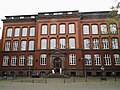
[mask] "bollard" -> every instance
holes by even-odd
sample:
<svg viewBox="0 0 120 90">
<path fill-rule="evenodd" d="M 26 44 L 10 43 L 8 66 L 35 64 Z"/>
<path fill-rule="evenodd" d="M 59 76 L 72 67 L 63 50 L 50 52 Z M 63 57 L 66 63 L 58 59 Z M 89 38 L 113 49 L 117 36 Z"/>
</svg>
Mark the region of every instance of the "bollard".
<svg viewBox="0 0 120 90">
<path fill-rule="evenodd" d="M 64 84 L 65 82 L 65 76 L 64 78 Z"/>
<path fill-rule="evenodd" d="M 73 78 L 74 80 L 73 81 L 75 82 L 75 77 Z"/>
</svg>

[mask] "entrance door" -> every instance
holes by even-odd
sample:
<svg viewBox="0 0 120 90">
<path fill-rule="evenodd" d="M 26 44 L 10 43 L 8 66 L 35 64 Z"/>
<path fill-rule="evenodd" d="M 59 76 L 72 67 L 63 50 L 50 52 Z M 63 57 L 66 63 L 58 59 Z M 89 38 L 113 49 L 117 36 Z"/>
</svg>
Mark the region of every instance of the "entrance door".
<svg viewBox="0 0 120 90">
<path fill-rule="evenodd" d="M 62 63 L 61 59 L 57 57 L 58 58 L 55 58 L 53 63 L 54 63 L 55 72 L 58 73 L 60 72 L 60 68 L 62 67 Z"/>
</svg>

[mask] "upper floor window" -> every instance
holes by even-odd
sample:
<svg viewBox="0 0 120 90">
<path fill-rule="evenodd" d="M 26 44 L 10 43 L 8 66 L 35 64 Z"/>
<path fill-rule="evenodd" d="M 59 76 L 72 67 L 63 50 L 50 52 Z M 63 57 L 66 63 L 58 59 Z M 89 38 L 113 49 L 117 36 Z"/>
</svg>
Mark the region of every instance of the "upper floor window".
<svg viewBox="0 0 120 90">
<path fill-rule="evenodd" d="M 41 49 L 47 49 L 47 39 L 41 39 Z"/>
<path fill-rule="evenodd" d="M 98 34 L 98 25 L 92 25 L 92 34 Z"/>
<path fill-rule="evenodd" d="M 61 24 L 60 27 L 60 34 L 65 34 L 65 24 Z"/>
<path fill-rule="evenodd" d="M 74 49 L 75 47 L 75 38 L 69 38 L 69 47 L 70 49 Z"/>
<path fill-rule="evenodd" d="M 76 54 L 69 54 L 69 65 L 76 65 Z"/>
<path fill-rule="evenodd" d="M 109 44 L 108 39 L 104 38 L 106 39 L 102 39 L 102 45 L 103 49 L 109 49 Z"/>
<path fill-rule="evenodd" d="M 106 24 L 102 24 L 101 27 L 101 34 L 107 34 L 108 30 L 107 32 L 107 25 Z"/>
<path fill-rule="evenodd" d="M 118 54 L 114 54 L 114 59 L 115 65 L 120 65 L 120 55 Z"/>
<path fill-rule="evenodd" d="M 93 39 L 93 49 L 99 49 L 99 39 Z"/>
<path fill-rule="evenodd" d="M 56 25 L 51 25 L 51 34 L 56 34 Z"/>
<path fill-rule="evenodd" d="M 9 56 L 4 56 L 3 59 L 3 66 L 8 66 L 9 60 Z"/>
<path fill-rule="evenodd" d="M 42 32 L 40 33 L 44 34 L 47 34 L 47 25 L 42 25 Z"/>
<path fill-rule="evenodd" d="M 22 28 L 22 36 L 27 36 L 27 32 L 28 28 Z"/>
<path fill-rule="evenodd" d="M 31 27 L 30 29 L 30 33 L 29 36 L 35 36 L 35 27 Z"/>
<path fill-rule="evenodd" d="M 94 57 L 95 65 L 101 65 L 101 58 L 100 54 L 95 54 Z"/>
<path fill-rule="evenodd" d="M 111 65 L 111 58 L 110 54 L 105 54 L 104 57 L 104 64 L 107 65 Z"/>
<path fill-rule="evenodd" d="M 84 39 L 84 49 L 90 49 L 90 39 Z"/>
<path fill-rule="evenodd" d="M 117 34 L 117 28 L 116 24 L 110 24 L 110 32 L 113 34 Z"/>
<path fill-rule="evenodd" d="M 29 66 L 33 66 L 33 55 L 28 55 L 28 59 L 27 64 Z"/>
<path fill-rule="evenodd" d="M 11 62 L 11 66 L 16 66 L 17 64 L 17 56 L 13 55 L 12 58 Z"/>
<path fill-rule="evenodd" d="M 30 41 L 29 42 L 29 50 L 34 50 L 34 41 L 32 40 Z"/>
<path fill-rule="evenodd" d="M 25 64 L 25 55 L 21 55 L 19 61 L 19 66 L 24 66 Z"/>
<path fill-rule="evenodd" d="M 70 34 L 75 33 L 75 24 L 69 24 L 69 33 L 72 33 Z"/>
<path fill-rule="evenodd" d="M 24 50 L 26 50 L 26 41 L 21 41 L 21 48 L 22 52 Z"/>
<path fill-rule="evenodd" d="M 89 34 L 89 25 L 83 25 L 83 34 Z"/>
<path fill-rule="evenodd" d="M 12 37 L 12 31 L 13 29 L 12 28 L 8 28 L 7 31 L 7 37 Z"/>
<path fill-rule="evenodd" d="M 11 41 L 6 41 L 5 46 L 5 51 L 10 51 Z"/>
<path fill-rule="evenodd" d="M 85 54 L 85 65 L 91 65 L 92 63 L 91 59 L 91 55 L 89 54 Z"/>
<path fill-rule="evenodd" d="M 17 37 L 20 35 L 20 28 L 15 28 L 14 36 Z"/>
<path fill-rule="evenodd" d="M 112 49 L 118 49 L 118 39 L 116 38 L 112 38 Z"/>
<path fill-rule="evenodd" d="M 50 39 L 50 49 L 56 49 L 56 39 Z"/>
<path fill-rule="evenodd" d="M 18 41 L 14 41 L 13 44 L 13 51 L 18 51 L 18 44 L 19 42 Z"/>
<path fill-rule="evenodd" d="M 45 54 L 41 54 L 40 59 L 40 65 L 46 65 L 46 59 L 47 55 Z"/>
<path fill-rule="evenodd" d="M 60 49 L 65 49 L 66 45 L 65 40 L 66 39 L 62 38 L 60 40 Z"/>
</svg>

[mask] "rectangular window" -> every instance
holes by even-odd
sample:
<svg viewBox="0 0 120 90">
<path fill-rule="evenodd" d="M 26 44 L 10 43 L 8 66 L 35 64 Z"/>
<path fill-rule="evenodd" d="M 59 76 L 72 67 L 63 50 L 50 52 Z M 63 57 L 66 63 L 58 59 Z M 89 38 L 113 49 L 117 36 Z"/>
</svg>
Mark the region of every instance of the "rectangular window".
<svg viewBox="0 0 120 90">
<path fill-rule="evenodd" d="M 118 39 L 116 38 L 112 38 L 112 49 L 118 49 Z"/>
<path fill-rule="evenodd" d="M 69 47 L 70 49 L 74 49 L 75 47 L 75 38 L 69 38 Z"/>
<path fill-rule="evenodd" d="M 17 64 L 17 56 L 13 55 L 12 58 L 11 62 L 11 66 L 16 66 Z"/>
<path fill-rule="evenodd" d="M 50 49 L 56 49 L 56 39 L 50 39 Z"/>
<path fill-rule="evenodd" d="M 94 57 L 95 65 L 101 65 L 101 56 L 99 54 L 95 54 Z"/>
<path fill-rule="evenodd" d="M 108 39 L 102 39 L 102 45 L 103 49 L 109 49 L 109 44 Z"/>
<path fill-rule="evenodd" d="M 8 66 L 9 58 L 9 56 L 4 56 L 3 59 L 3 66 Z"/>
<path fill-rule="evenodd" d="M 25 64 L 25 56 L 23 55 L 21 55 L 19 61 L 19 66 L 24 66 Z"/>
<path fill-rule="evenodd" d="M 18 41 L 14 41 L 13 44 L 13 51 L 18 51 Z"/>
<path fill-rule="evenodd" d="M 76 65 L 76 54 L 69 54 L 69 65 Z"/>
<path fill-rule="evenodd" d="M 22 28 L 22 36 L 27 36 L 27 30 L 29 29 L 25 28 Z"/>
<path fill-rule="evenodd" d="M 56 25 L 51 25 L 51 34 L 56 34 Z"/>
<path fill-rule="evenodd" d="M 22 51 L 26 50 L 26 41 L 21 41 L 21 49 Z"/>
<path fill-rule="evenodd" d="M 114 54 L 114 59 L 115 65 L 120 65 L 120 55 L 118 54 Z"/>
<path fill-rule="evenodd" d="M 30 33 L 29 36 L 35 36 L 35 27 L 31 27 L 30 29 Z"/>
<path fill-rule="evenodd" d="M 110 27 L 110 32 L 113 34 L 117 34 L 117 28 L 116 24 L 111 24 Z"/>
<path fill-rule="evenodd" d="M 111 65 L 111 56 L 109 54 L 105 54 L 104 57 L 104 64 L 107 65 Z"/>
<path fill-rule="evenodd" d="M 65 26 L 66 25 L 62 24 L 60 26 L 60 34 L 65 34 Z"/>
<path fill-rule="evenodd" d="M 69 24 L 69 32 L 70 34 L 75 33 L 75 24 Z"/>
<path fill-rule="evenodd" d="M 20 28 L 15 28 L 15 31 L 14 36 L 17 37 L 20 35 Z"/>
<path fill-rule="evenodd" d="M 83 34 L 89 34 L 89 25 L 83 25 Z"/>
<path fill-rule="evenodd" d="M 107 25 L 106 24 L 102 24 L 101 27 L 101 34 L 107 34 Z"/>
<path fill-rule="evenodd" d="M 42 39 L 41 42 L 41 49 L 47 49 L 47 39 Z"/>
<path fill-rule="evenodd" d="M 93 39 L 93 49 L 99 49 L 99 39 Z"/>
<path fill-rule="evenodd" d="M 46 56 L 47 58 L 46 54 L 41 54 L 40 59 L 40 65 L 46 65 Z"/>
<path fill-rule="evenodd" d="M 90 54 L 86 54 L 85 57 L 85 65 L 91 65 L 92 63 L 91 59 L 91 55 Z"/>
<path fill-rule="evenodd" d="M 60 41 L 60 49 L 65 49 L 66 47 L 65 39 L 63 38 L 61 38 Z"/>
<path fill-rule="evenodd" d="M 90 49 L 90 39 L 84 39 L 84 49 Z"/>
<path fill-rule="evenodd" d="M 34 41 L 29 41 L 29 50 L 34 50 Z"/>
<path fill-rule="evenodd" d="M 47 25 L 42 25 L 42 34 L 47 34 Z"/>
<path fill-rule="evenodd" d="M 12 37 L 12 28 L 8 28 L 7 31 L 7 37 Z"/>
<path fill-rule="evenodd" d="M 98 26 L 96 25 L 92 25 L 92 34 L 98 34 Z"/>
<path fill-rule="evenodd" d="M 10 51 L 11 42 L 10 41 L 6 41 L 5 46 L 5 51 Z"/>
<path fill-rule="evenodd" d="M 33 55 L 29 55 L 28 58 L 27 65 L 29 66 L 33 66 Z"/>
</svg>

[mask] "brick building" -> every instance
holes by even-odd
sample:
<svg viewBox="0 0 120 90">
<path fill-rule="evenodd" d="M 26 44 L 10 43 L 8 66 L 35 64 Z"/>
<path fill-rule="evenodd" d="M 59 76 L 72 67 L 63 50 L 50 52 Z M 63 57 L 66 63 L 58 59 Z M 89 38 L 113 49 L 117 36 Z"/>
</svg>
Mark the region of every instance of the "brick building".
<svg viewBox="0 0 120 90">
<path fill-rule="evenodd" d="M 101 67 L 104 67 L 104 70 L 108 76 L 112 74 L 112 72 L 116 72 L 117 75 L 120 75 L 120 35 L 119 35 L 117 27 L 120 27 L 120 21 L 116 24 L 111 24 L 109 28 L 107 28 L 106 21 L 106 17 L 108 16 L 109 12 L 109 11 L 90 12 L 68 11 L 61 11 L 57 12 L 46 12 L 40 13 L 33 15 L 26 15 L 10 16 L 6 16 L 6 19 L 3 19 L 3 30 L 1 42 L 1 48 L 0 63 L 1 67 L 0 74 L 7 72 L 7 74 L 26 75 L 37 73 L 41 76 L 48 75 L 54 70 L 55 74 L 60 74 L 62 73 L 68 75 L 83 76 L 86 72 L 87 74 L 88 75 L 95 75 L 99 76 L 101 72 Z M 110 39 L 108 32 L 112 32 L 110 34 Z"/>
</svg>

